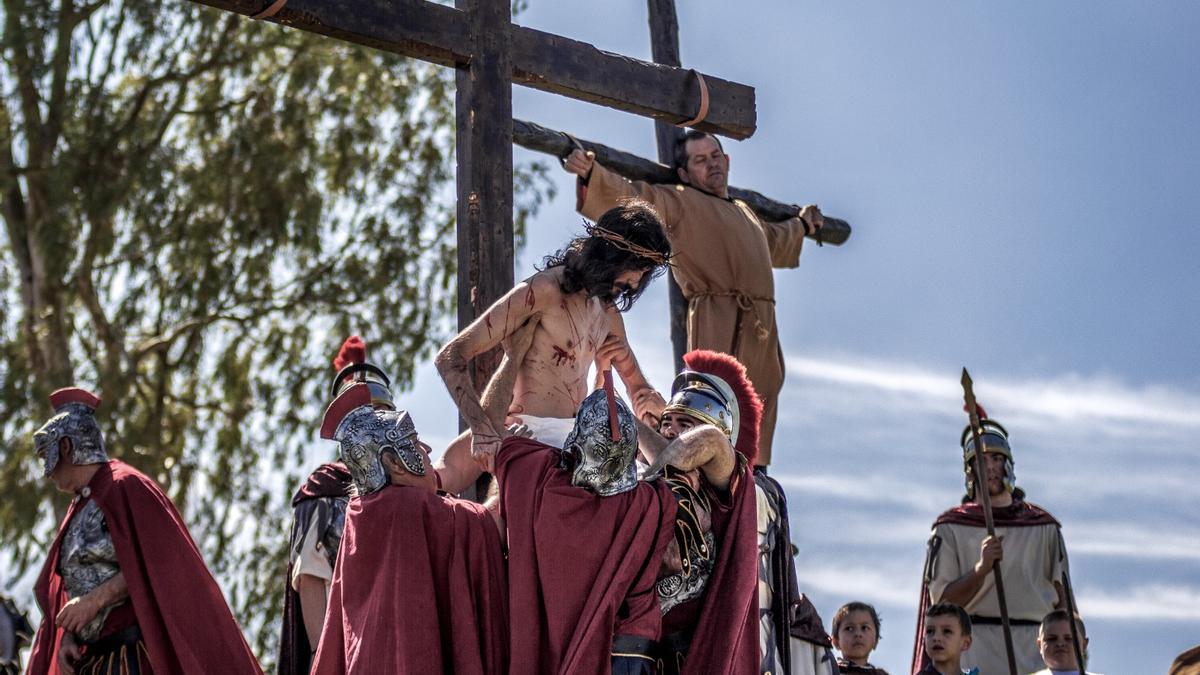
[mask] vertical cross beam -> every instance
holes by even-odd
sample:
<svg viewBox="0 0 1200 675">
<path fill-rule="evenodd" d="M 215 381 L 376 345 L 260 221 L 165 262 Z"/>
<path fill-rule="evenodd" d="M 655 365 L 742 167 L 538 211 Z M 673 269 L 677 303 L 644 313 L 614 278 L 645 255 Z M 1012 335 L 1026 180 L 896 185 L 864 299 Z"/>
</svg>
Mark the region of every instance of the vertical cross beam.
<svg viewBox="0 0 1200 675">
<path fill-rule="evenodd" d="M 679 29 L 674 0 L 647 0 L 648 4 L 652 54 L 653 62 L 677 67 L 681 65 L 679 42 Z M 670 327 L 676 373 L 683 369 L 683 356 L 686 351 L 688 342 L 687 325 L 688 303 L 672 273 L 667 274 Z M 683 129 L 661 121 L 655 121 L 655 128 L 659 162 L 674 168 L 673 154 L 676 140 L 683 135 Z"/>
<path fill-rule="evenodd" d="M 456 0 L 456 8 L 467 12 L 473 46 L 471 62 L 456 69 L 456 119 L 458 280 L 457 286 L 458 330 L 464 329 L 514 285 L 512 106 L 510 14 L 509 0 Z M 467 366 L 476 392 L 481 394 L 501 361 L 502 350 L 498 347 L 473 359 Z M 461 496 L 482 502 L 489 488 L 490 476 L 485 473 Z M 459 417 L 459 431 L 467 429 L 465 421 Z"/>
<path fill-rule="evenodd" d="M 466 12 L 474 45 L 470 62 L 456 71 L 457 230 L 458 234 L 458 326 L 461 331 L 513 286 L 514 251 L 513 232 L 513 179 L 510 8 L 507 0 L 456 0 L 456 8 Z M 481 392 L 499 363 L 501 352 L 497 349 L 475 358 L 470 367 L 476 390 Z"/>
</svg>

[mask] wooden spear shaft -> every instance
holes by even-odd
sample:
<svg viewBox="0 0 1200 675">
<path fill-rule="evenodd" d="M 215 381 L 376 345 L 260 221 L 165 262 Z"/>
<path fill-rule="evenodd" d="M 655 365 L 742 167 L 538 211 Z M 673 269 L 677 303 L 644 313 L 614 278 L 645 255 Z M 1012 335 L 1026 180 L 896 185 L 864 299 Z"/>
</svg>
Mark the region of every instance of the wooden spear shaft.
<svg viewBox="0 0 1200 675">
<path fill-rule="evenodd" d="M 965 366 L 962 372 L 962 383 L 975 451 L 972 460 L 975 477 L 975 497 L 983 510 L 988 537 L 995 537 L 995 529 L 990 497 L 987 486 L 986 468 L 982 455 L 981 429 L 977 409 L 977 405 L 973 391 L 973 382 Z M 1000 564 L 995 563 L 992 568 L 1008 662 L 1010 675 L 1017 675 L 1016 661 Z"/>
<path fill-rule="evenodd" d="M 1070 617 L 1070 625 L 1073 649 L 1076 657 L 1076 664 L 1080 673 L 1085 673 L 1085 663 L 1076 616 L 1077 610 L 1074 599 L 1073 586 L 1070 580 L 1070 566 L 1061 532 L 1058 532 L 1060 556 L 1063 562 L 1062 581 L 1064 593 L 1067 604 L 1067 610 Z"/>
</svg>

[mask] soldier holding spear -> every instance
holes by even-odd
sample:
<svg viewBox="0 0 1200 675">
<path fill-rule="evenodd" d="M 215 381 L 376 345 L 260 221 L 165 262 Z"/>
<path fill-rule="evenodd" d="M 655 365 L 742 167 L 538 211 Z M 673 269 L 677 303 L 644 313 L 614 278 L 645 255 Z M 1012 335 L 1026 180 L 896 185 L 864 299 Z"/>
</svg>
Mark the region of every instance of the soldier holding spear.
<svg viewBox="0 0 1200 675">
<path fill-rule="evenodd" d="M 973 627 L 973 647 L 963 655 L 963 667 L 979 666 L 981 673 L 1030 673 L 1043 667 L 1037 644 L 1038 629 L 1042 618 L 1053 609 L 1070 605 L 1063 582 L 1066 563 L 1059 522 L 1045 510 L 1025 500 L 1025 492 L 1015 485 L 1014 461 L 1007 430 L 988 416 L 975 401 L 969 376 L 964 369 L 963 380 L 970 422 L 961 435 L 967 489 L 961 505 L 942 513 L 935 522 L 927 553 L 919 617 L 929 605 L 940 602 L 959 604 L 969 613 Z M 923 627 L 919 619 L 912 672 L 923 668 Z"/>
</svg>

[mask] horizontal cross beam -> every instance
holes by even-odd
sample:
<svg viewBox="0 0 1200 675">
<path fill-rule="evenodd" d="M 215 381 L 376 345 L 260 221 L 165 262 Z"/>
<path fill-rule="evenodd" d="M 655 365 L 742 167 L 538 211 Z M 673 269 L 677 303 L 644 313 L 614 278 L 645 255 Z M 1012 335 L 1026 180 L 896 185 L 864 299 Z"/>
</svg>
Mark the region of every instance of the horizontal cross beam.
<svg viewBox="0 0 1200 675">
<path fill-rule="evenodd" d="M 668 166 L 624 151 L 608 147 L 595 142 L 573 138 L 562 132 L 553 130 L 531 122 L 513 119 L 513 142 L 528 149 L 560 157 L 564 157 L 576 148 L 576 141 L 586 150 L 594 151 L 596 161 L 628 179 L 662 184 L 679 182 L 676 173 Z M 730 196 L 744 202 L 758 215 L 767 221 L 781 221 L 795 216 L 799 209 L 798 205 L 776 201 L 755 191 L 741 188 L 728 187 Z M 847 221 L 826 215 L 824 226 L 821 231 L 821 242 L 840 246 L 847 241 L 851 233 L 851 226 Z"/>
<path fill-rule="evenodd" d="M 512 82 L 674 124 L 694 119 L 701 106 L 701 86 L 695 72 L 609 53 L 582 42 L 510 23 Z M 406 56 L 454 67 L 463 67 L 471 62 L 474 43 L 464 11 L 424 0 L 289 0 L 269 21 Z M 737 139 L 749 138 L 757 128 L 754 88 L 704 74 L 710 105 L 705 120 L 693 126 L 697 129 Z M 192 0 L 219 9 L 252 16 L 270 6 L 273 0 Z"/>
</svg>

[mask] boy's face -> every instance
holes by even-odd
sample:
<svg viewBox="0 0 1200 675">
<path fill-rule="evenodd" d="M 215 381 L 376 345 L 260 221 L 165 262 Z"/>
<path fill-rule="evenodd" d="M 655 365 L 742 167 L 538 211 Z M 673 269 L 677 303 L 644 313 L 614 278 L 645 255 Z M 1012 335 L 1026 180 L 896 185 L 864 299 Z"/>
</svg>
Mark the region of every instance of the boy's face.
<svg viewBox="0 0 1200 675">
<path fill-rule="evenodd" d="M 949 614 L 925 618 L 925 649 L 930 658 L 939 669 L 947 665 L 957 668 L 962 653 L 970 648 L 971 636 L 963 634 L 958 618 Z"/>
<path fill-rule="evenodd" d="M 874 622 L 869 612 L 860 610 L 849 612 L 839 625 L 836 634 L 832 637 L 834 646 L 838 648 L 846 659 L 858 665 L 865 665 L 871 651 L 877 646 L 878 640 Z"/>
<path fill-rule="evenodd" d="M 1042 658 L 1048 668 L 1059 670 L 1077 670 L 1078 666 L 1075 658 L 1069 621 L 1056 621 L 1047 625 L 1039 634 L 1038 643 Z M 1081 648 L 1086 649 L 1087 639 L 1081 636 Z"/>
</svg>

